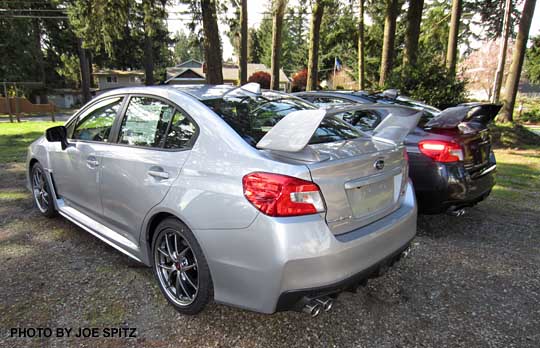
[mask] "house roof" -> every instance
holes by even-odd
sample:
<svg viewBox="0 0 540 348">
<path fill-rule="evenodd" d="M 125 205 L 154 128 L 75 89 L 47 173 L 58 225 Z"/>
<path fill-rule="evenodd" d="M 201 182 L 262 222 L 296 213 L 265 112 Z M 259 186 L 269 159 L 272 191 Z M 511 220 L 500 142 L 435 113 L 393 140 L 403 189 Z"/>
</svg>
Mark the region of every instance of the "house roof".
<svg viewBox="0 0 540 348">
<path fill-rule="evenodd" d="M 188 60 L 183 62 L 176 65 L 175 67 L 180 68 L 185 67 L 183 68 L 201 67 L 202 67 L 203 63 L 203 62 L 194 59 L 190 59 Z"/>
<path fill-rule="evenodd" d="M 198 68 L 184 68 L 176 66 L 176 67 L 167 68 L 167 78 L 166 83 L 174 79 L 182 79 L 182 75 L 189 70 L 198 75 L 201 79 L 205 79 L 205 74 L 202 67 Z M 237 65 L 232 67 L 223 67 L 223 77 L 224 81 L 233 82 L 238 80 L 238 69 Z M 270 69 L 263 64 L 259 64 L 249 63 L 248 66 L 247 72 L 248 77 L 254 73 L 260 71 L 271 73 Z M 289 82 L 289 79 L 283 71 L 284 70 L 280 69 L 280 82 Z"/>
<path fill-rule="evenodd" d="M 130 76 L 144 76 L 145 74 L 143 70 L 121 70 L 109 69 L 105 69 L 103 70 L 99 70 L 93 73 L 93 75 L 103 76 L 106 75 Z"/>
</svg>

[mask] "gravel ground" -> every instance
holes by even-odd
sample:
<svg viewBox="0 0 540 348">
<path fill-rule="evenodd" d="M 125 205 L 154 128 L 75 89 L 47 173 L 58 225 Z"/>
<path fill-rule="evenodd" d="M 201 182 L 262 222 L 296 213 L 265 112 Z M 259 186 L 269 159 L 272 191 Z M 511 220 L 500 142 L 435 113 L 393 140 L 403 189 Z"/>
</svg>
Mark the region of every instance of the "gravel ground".
<svg viewBox="0 0 540 348">
<path fill-rule="evenodd" d="M 313 319 L 302 313 L 290 312 L 264 315 L 215 304 L 210 305 L 202 314 L 192 317 L 179 315 L 162 297 L 149 269 L 133 261 L 62 218 L 48 219 L 41 217 L 32 206 L 30 196 L 22 189 L 24 168 L 21 164 L 0 165 L 0 281 L 0 347 L 124 347 L 372 347 L 540 347 L 540 262 L 539 195 L 511 199 L 496 194 L 460 218 L 445 216 L 420 216 L 418 230 L 411 255 L 399 263 L 382 277 L 371 281 L 357 293 L 342 293 L 332 311 Z M 10 338 L 8 329 L 14 327 L 68 327 L 76 330 L 80 327 L 136 327 L 137 338 Z"/>
</svg>

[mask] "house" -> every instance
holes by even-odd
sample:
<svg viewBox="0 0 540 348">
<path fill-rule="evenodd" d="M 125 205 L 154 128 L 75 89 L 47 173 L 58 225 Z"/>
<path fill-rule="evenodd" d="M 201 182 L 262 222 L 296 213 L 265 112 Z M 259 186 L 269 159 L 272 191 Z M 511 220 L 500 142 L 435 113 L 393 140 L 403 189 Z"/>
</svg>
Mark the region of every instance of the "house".
<svg viewBox="0 0 540 348">
<path fill-rule="evenodd" d="M 100 70 L 93 73 L 93 74 L 97 79 L 99 92 L 104 91 L 116 88 L 123 87 L 139 86 L 144 85 L 144 79 L 145 75 L 144 71 L 140 70 Z"/>
<path fill-rule="evenodd" d="M 189 60 L 187 61 L 166 69 L 166 79 L 165 84 L 175 85 L 198 84 L 206 84 L 205 75 L 204 63 L 194 60 Z M 228 64 L 224 63 L 222 68 L 223 74 L 224 84 L 236 85 L 238 82 L 238 66 L 234 64 Z M 248 78 L 254 73 L 260 71 L 271 73 L 270 69 L 263 64 L 248 63 Z M 280 68 L 280 89 L 284 91 L 289 91 L 290 81 L 284 72 Z"/>
</svg>

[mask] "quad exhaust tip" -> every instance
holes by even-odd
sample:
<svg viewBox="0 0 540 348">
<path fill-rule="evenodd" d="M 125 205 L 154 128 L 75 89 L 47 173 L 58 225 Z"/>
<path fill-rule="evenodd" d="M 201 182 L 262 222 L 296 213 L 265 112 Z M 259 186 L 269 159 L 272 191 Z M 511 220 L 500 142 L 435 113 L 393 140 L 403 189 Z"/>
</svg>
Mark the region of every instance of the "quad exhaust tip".
<svg viewBox="0 0 540 348">
<path fill-rule="evenodd" d="M 456 217 L 460 217 L 466 214 L 466 210 L 463 208 L 450 208 L 447 212 L 447 214 Z"/>
<path fill-rule="evenodd" d="M 312 317 L 314 318 L 318 316 L 321 313 L 322 307 L 317 301 L 312 301 L 308 303 L 303 307 L 302 311 L 308 314 Z"/>
<path fill-rule="evenodd" d="M 321 305 L 323 310 L 326 312 L 330 311 L 332 309 L 333 305 L 333 299 L 332 299 L 328 297 L 324 297 L 316 299 L 316 303 L 317 302 Z"/>
<path fill-rule="evenodd" d="M 306 303 L 302 309 L 303 312 L 308 314 L 313 318 L 318 316 L 322 311 L 326 312 L 330 311 L 333 307 L 333 299 L 326 296 L 310 300 Z"/>
</svg>

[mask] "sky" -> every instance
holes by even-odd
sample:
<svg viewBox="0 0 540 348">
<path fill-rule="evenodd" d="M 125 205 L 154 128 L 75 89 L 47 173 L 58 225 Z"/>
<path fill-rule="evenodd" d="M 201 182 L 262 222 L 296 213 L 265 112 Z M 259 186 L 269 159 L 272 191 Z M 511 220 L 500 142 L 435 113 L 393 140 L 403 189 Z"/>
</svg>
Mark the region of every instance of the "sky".
<svg viewBox="0 0 540 348">
<path fill-rule="evenodd" d="M 168 27 L 170 32 L 174 33 L 178 31 L 188 32 L 187 24 L 190 20 L 189 16 L 179 14 L 174 12 L 180 12 L 188 10 L 185 5 L 175 5 L 168 8 L 169 14 Z M 248 27 L 258 27 L 262 19 L 265 10 L 267 1 L 259 0 L 248 0 Z M 225 61 L 229 58 L 234 58 L 233 48 L 227 36 L 226 36 L 223 23 L 217 23 L 220 27 L 222 43 L 223 43 L 223 57 Z M 540 3 L 537 2 L 533 18 L 529 38 L 540 34 Z M 290 0 L 289 4 L 295 5 L 298 0 Z M 478 46 L 482 46 L 480 42 Z"/>
</svg>

